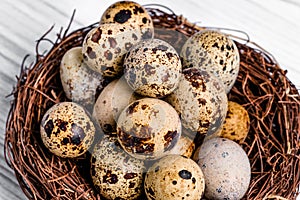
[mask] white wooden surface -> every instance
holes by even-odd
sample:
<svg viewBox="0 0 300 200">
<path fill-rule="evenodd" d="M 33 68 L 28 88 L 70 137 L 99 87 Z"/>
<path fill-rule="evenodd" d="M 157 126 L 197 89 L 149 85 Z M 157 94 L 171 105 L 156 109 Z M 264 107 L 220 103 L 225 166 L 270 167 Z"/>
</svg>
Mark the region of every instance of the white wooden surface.
<svg viewBox="0 0 300 200">
<path fill-rule="evenodd" d="M 3 146 L 6 119 L 11 98 L 5 98 L 11 91 L 13 86 L 16 82 L 15 76 L 19 74 L 20 67 L 23 57 L 27 54 L 34 55 L 35 47 L 35 41 L 55 23 L 55 28 L 51 35 L 53 39 L 61 26 L 65 27 L 68 23 L 73 10 L 76 9 L 75 21 L 72 26 L 73 29 L 88 25 L 99 20 L 104 9 L 115 1 L 109 0 L 60 0 L 62 1 L 55 0 L 51 1 L 43 0 L 0 0 L 0 95 L 1 93 L 0 105 L 0 200 L 11 200 L 26 199 L 19 187 L 12 171 L 8 167 L 4 161 Z M 207 26 L 231 28 L 241 30 L 247 32 L 250 36 L 251 40 L 259 44 L 273 54 L 283 69 L 287 69 L 290 80 L 300 89 L 300 42 L 299 38 L 300 34 L 300 2 L 296 0 L 229 0 L 225 1 L 221 0 L 171 0 L 135 0 L 141 4 L 156 3 L 165 5 L 174 10 L 176 14 L 181 14 L 193 22 L 201 22 L 201 25 Z"/>
</svg>

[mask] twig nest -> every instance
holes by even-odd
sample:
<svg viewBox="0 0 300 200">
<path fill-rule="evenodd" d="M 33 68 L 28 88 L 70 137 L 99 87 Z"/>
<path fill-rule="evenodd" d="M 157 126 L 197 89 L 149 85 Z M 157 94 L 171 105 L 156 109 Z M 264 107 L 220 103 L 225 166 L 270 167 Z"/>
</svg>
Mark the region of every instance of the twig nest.
<svg viewBox="0 0 300 200">
<path fill-rule="evenodd" d="M 208 71 L 214 74 L 221 79 L 225 86 L 226 93 L 228 93 L 234 84 L 238 75 L 240 62 L 239 52 L 234 42 L 228 37 L 224 34 L 218 31 L 212 30 L 203 30 L 197 33 L 196 33 L 189 38 L 184 45 L 180 54 L 183 59 L 183 64 L 184 68 L 194 67 Z"/>
<path fill-rule="evenodd" d="M 90 147 L 93 142 L 95 133 L 95 127 L 89 115 L 84 108 L 77 104 L 72 102 L 63 102 L 54 105 L 45 113 L 41 122 L 40 128 L 41 136 L 43 142 L 46 147 L 54 154 L 61 157 L 66 157 L 70 158 L 77 157 L 85 153 Z"/>
</svg>

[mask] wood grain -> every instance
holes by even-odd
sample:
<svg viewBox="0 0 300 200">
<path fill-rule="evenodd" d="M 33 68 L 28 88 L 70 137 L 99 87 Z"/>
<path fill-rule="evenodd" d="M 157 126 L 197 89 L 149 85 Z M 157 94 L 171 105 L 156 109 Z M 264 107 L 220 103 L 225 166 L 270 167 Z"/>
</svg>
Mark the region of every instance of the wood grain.
<svg viewBox="0 0 300 200">
<path fill-rule="evenodd" d="M 102 1 L 94 0 L 68 0 L 58 1 L 36 0 L 1 0 L 0 13 L 0 111 L 0 192 L 0 199 L 7 200 L 13 200 L 26 199 L 19 187 L 13 172 L 8 166 L 4 160 L 3 147 L 5 128 L 5 124 L 12 97 L 5 98 L 12 91 L 13 87 L 16 83 L 16 75 L 19 74 L 21 61 L 26 54 L 35 55 L 35 41 L 54 24 L 55 26 L 54 30 L 49 37 L 53 39 L 61 26 L 65 27 L 68 23 L 73 10 L 76 9 L 76 14 L 72 29 L 88 25 L 99 20 L 103 11 L 115 1 L 109 0 Z M 255 0 L 230 0 L 226 1 L 218 0 L 213 1 L 205 0 L 200 1 L 194 0 L 175 0 L 171 1 L 165 0 L 137 0 L 140 4 L 157 3 L 165 5 L 171 8 L 178 14 L 181 14 L 193 22 L 200 22 L 199 24 L 205 26 L 230 28 L 245 31 L 250 35 L 251 40 L 256 42 L 272 53 L 283 68 L 288 70 L 288 78 L 300 89 L 300 59 L 299 61 L 300 53 L 299 49 L 300 45 L 300 41 L 298 38 L 300 34 L 300 3 L 295 0 L 267 0 L 263 1 Z M 29 64 L 35 59 L 31 56 L 27 63 Z"/>
</svg>

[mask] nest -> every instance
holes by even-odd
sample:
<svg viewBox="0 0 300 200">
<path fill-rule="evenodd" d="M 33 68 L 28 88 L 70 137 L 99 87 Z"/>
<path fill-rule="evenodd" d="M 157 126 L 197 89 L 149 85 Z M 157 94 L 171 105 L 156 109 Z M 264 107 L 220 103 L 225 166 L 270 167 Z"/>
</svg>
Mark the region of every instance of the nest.
<svg viewBox="0 0 300 200">
<path fill-rule="evenodd" d="M 88 155 L 76 160 L 59 158 L 49 153 L 43 145 L 40 138 L 39 127 L 41 119 L 46 110 L 56 103 L 66 100 L 59 77 L 59 66 L 64 53 L 70 48 L 81 45 L 85 35 L 97 24 L 93 24 L 68 34 L 69 26 L 65 32 L 60 32 L 56 41 L 52 42 L 45 37 L 51 30 L 41 37 L 38 41 L 35 63 L 28 67 L 22 65 L 21 72 L 17 80 L 17 84 L 12 93 L 14 98 L 12 102 L 6 125 L 5 154 L 8 165 L 14 170 L 17 179 L 25 195 L 30 199 L 101 199 L 93 187 L 88 174 L 89 170 L 85 169 L 86 165 L 89 161 Z M 286 72 L 279 67 L 274 58 L 265 51 L 252 46 L 250 42 L 239 42 L 233 38 L 239 50 L 241 60 L 240 71 L 236 82 L 229 95 L 229 100 L 235 101 L 244 106 L 250 115 L 251 123 L 250 131 L 246 140 L 242 145 L 250 159 L 252 175 L 250 186 L 244 199 L 296 199 L 300 180 L 300 159 L 299 155 L 300 141 L 300 97 L 296 87 L 286 78 Z M 186 19 L 171 12 L 165 12 L 160 9 L 148 7 L 148 11 L 152 17 L 156 28 L 155 37 L 166 40 L 179 49 L 187 38 L 194 33 L 205 28 L 189 23 Z M 42 41 L 51 42 L 52 48 L 45 54 L 39 54 L 39 46 Z"/>
</svg>

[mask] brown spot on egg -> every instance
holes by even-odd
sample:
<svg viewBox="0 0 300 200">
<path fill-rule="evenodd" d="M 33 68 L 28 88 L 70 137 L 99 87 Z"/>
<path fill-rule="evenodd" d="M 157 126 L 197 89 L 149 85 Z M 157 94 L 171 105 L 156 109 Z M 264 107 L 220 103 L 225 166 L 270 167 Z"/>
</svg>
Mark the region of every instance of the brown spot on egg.
<svg viewBox="0 0 300 200">
<path fill-rule="evenodd" d="M 68 130 L 67 129 L 68 122 L 65 121 L 60 119 L 58 119 L 54 122 L 56 122 L 56 126 L 59 127 L 60 130 L 64 131 Z"/>
<path fill-rule="evenodd" d="M 132 12 L 129 10 L 121 10 L 115 15 L 114 20 L 115 22 L 120 23 L 122 24 L 126 22 L 131 18 Z"/>
<path fill-rule="evenodd" d="M 139 13 L 144 13 L 145 12 L 143 8 L 139 6 L 135 6 L 133 10 L 133 11 L 135 15 Z"/>
<path fill-rule="evenodd" d="M 125 48 L 128 52 L 132 47 L 134 45 L 130 42 L 127 42 L 126 44 L 125 42 Z"/>
<path fill-rule="evenodd" d="M 167 144 L 171 143 L 174 138 L 178 136 L 178 132 L 176 130 L 174 131 L 168 131 L 166 135 L 164 137 L 165 142 L 166 140 L 166 144 Z"/>
<path fill-rule="evenodd" d="M 148 20 L 147 19 L 146 17 L 143 17 L 142 21 L 145 25 L 146 24 Z"/>
<path fill-rule="evenodd" d="M 47 135 L 48 138 L 49 136 L 49 139 L 51 135 L 54 127 L 53 121 L 51 120 L 49 120 L 46 124 L 44 128 Z"/>
<path fill-rule="evenodd" d="M 202 98 L 199 98 L 198 100 L 199 104 L 204 106 L 207 102 L 206 99 Z"/>
<path fill-rule="evenodd" d="M 135 183 L 134 182 L 130 182 L 128 187 L 130 188 L 134 188 L 135 187 Z"/>
<path fill-rule="evenodd" d="M 138 108 L 136 107 L 140 104 L 138 103 L 140 102 L 136 101 L 134 102 L 128 107 L 126 112 L 129 114 L 131 114 L 137 111 Z"/>
<path fill-rule="evenodd" d="M 147 79 L 143 77 L 142 77 L 141 81 L 143 85 L 146 85 L 147 83 Z"/>
<path fill-rule="evenodd" d="M 192 177 L 192 173 L 187 170 L 183 170 L 179 171 L 178 175 L 183 179 L 191 179 Z"/>
<path fill-rule="evenodd" d="M 87 47 L 87 53 L 89 58 L 91 59 L 95 59 L 96 58 L 96 54 L 91 47 Z"/>
<path fill-rule="evenodd" d="M 116 184 L 118 182 L 118 178 L 116 174 L 112 174 L 112 171 L 110 170 L 108 170 L 106 174 L 106 175 L 103 176 L 103 183 Z"/>
<path fill-rule="evenodd" d="M 108 60 L 112 60 L 113 55 L 112 54 L 112 53 L 108 50 L 104 52 L 104 57 Z"/>
<path fill-rule="evenodd" d="M 133 178 L 137 177 L 138 174 L 136 173 L 126 173 L 124 176 L 125 179 L 133 179 Z"/>
<path fill-rule="evenodd" d="M 98 43 L 98 42 L 101 38 L 102 32 L 101 28 L 98 28 L 94 34 L 92 35 L 91 40 L 96 43 Z"/>
<path fill-rule="evenodd" d="M 82 127 L 81 127 L 74 123 L 72 123 L 71 127 L 71 131 L 73 134 L 72 139 L 71 137 L 71 142 L 76 145 L 80 144 L 85 137 L 86 134 L 85 133 Z"/>
<path fill-rule="evenodd" d="M 155 74 L 156 70 L 154 69 L 156 68 L 148 64 L 145 64 L 144 67 L 147 74 L 148 75 Z"/>
<path fill-rule="evenodd" d="M 116 39 L 112 37 L 108 37 L 109 45 L 110 43 L 110 48 L 115 48 L 117 45 L 118 44 L 116 40 L 114 40 Z"/>
<path fill-rule="evenodd" d="M 151 29 L 146 29 L 148 30 L 144 32 L 142 36 L 143 41 L 144 40 L 152 38 L 153 33 Z"/>
<path fill-rule="evenodd" d="M 139 39 L 138 38 L 137 35 L 133 33 L 132 36 L 132 37 L 135 41 Z"/>
</svg>

